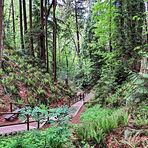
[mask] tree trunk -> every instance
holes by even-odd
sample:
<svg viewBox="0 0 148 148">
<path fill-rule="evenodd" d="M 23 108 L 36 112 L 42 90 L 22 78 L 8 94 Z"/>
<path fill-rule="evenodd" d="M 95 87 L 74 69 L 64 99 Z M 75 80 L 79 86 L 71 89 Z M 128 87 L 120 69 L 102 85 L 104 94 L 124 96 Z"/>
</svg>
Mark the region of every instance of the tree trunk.
<svg viewBox="0 0 148 148">
<path fill-rule="evenodd" d="M 45 0 L 45 45 L 46 51 L 47 61 L 46 59 L 47 67 L 47 71 L 49 74 L 49 59 L 48 46 L 48 27 L 47 29 L 48 25 L 47 23 L 48 21 L 47 8 L 47 0 Z"/>
<path fill-rule="evenodd" d="M 146 16 L 145 20 L 146 32 L 147 32 L 146 35 L 146 44 L 148 44 L 148 2 L 145 2 L 145 6 Z"/>
<path fill-rule="evenodd" d="M 1 69 L 2 57 L 3 43 L 3 32 L 2 34 L 3 26 L 3 18 L 2 20 L 3 16 L 3 0 L 1 0 L 0 3 L 0 67 Z"/>
<path fill-rule="evenodd" d="M 109 7 L 110 11 L 109 22 L 109 49 L 111 53 L 112 51 L 112 11 L 111 13 L 112 9 L 111 11 L 112 5 L 112 0 L 110 0 L 110 9 Z"/>
<path fill-rule="evenodd" d="M 9 14 L 7 26 L 7 31 L 8 33 L 11 29 L 10 26 L 11 20 L 11 16 L 12 12 L 11 14 L 12 6 L 12 1 L 11 1 L 9 9 Z"/>
<path fill-rule="evenodd" d="M 27 22 L 26 9 L 26 0 L 23 0 L 23 10 L 24 22 L 24 35 L 27 31 Z"/>
<path fill-rule="evenodd" d="M 144 74 L 142 73 L 147 74 L 148 74 L 148 58 L 147 57 L 143 57 L 141 60 L 141 61 L 140 73 Z M 146 25 L 146 31 L 148 31 L 148 16 L 147 14 L 146 17 L 145 21 Z M 145 7 L 146 15 L 148 11 L 148 2 L 145 2 Z M 148 44 L 148 34 L 147 32 L 146 39 L 146 44 Z"/>
<path fill-rule="evenodd" d="M 141 74 L 147 74 L 148 72 L 148 62 L 147 57 L 143 57 L 141 60 L 141 64 L 140 71 Z"/>
<path fill-rule="evenodd" d="M 45 23 L 45 41 L 46 51 L 47 61 L 46 59 L 47 65 L 47 71 L 49 74 L 49 59 L 48 46 L 48 27 L 47 29 L 48 25 L 47 22 L 48 24 L 48 18 L 50 14 L 50 11 L 53 5 L 53 0 L 51 3 L 48 8 L 47 10 L 47 2 L 49 5 L 49 0 L 45 0 L 45 20 L 46 18 Z"/>
<path fill-rule="evenodd" d="M 68 68 L 69 70 L 69 64 L 67 52 L 65 50 L 66 62 L 66 66 L 67 70 L 66 73 L 65 84 L 67 88 L 69 83 L 68 77 L 69 73 L 69 72 Z"/>
<path fill-rule="evenodd" d="M 80 41 L 79 32 L 78 19 L 78 13 L 77 8 L 78 10 L 77 5 L 77 4 L 76 0 L 75 1 L 75 15 L 76 27 L 77 41 L 77 53 L 79 56 L 80 50 Z"/>
<path fill-rule="evenodd" d="M 14 4 L 13 0 L 12 1 L 12 13 L 13 27 L 13 36 L 14 48 L 16 48 L 15 33 L 16 35 L 15 26 L 15 15 L 14 8 Z"/>
<path fill-rule="evenodd" d="M 30 49 L 33 57 L 35 57 L 34 53 L 33 42 L 32 29 L 32 0 L 29 0 L 29 13 L 30 27 Z"/>
<path fill-rule="evenodd" d="M 40 20 L 41 28 L 40 41 L 41 55 L 41 57 L 40 57 L 43 63 L 45 64 L 46 62 L 45 47 L 45 41 L 44 26 L 44 13 L 43 0 L 40 0 Z"/>
<path fill-rule="evenodd" d="M 20 36 L 21 44 L 21 48 L 24 49 L 24 44 L 23 31 L 22 18 L 22 4 L 21 0 L 19 0 L 19 4 L 20 18 Z"/>
<path fill-rule="evenodd" d="M 57 82 L 57 73 L 56 69 L 57 71 L 56 67 L 57 69 L 56 60 L 56 41 L 57 27 L 56 18 L 55 14 L 56 10 L 57 0 L 53 0 L 53 76 L 54 82 Z"/>
</svg>

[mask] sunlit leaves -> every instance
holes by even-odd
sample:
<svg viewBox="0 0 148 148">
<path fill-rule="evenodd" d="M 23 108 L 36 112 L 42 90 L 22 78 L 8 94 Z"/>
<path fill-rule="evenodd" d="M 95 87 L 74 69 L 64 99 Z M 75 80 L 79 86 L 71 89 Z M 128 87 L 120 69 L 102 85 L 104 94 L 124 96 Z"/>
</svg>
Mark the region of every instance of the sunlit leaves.
<svg viewBox="0 0 148 148">
<path fill-rule="evenodd" d="M 94 4 L 93 13 L 93 17 L 95 21 L 94 28 L 95 28 L 94 31 L 96 36 L 99 37 L 98 44 L 99 46 L 103 47 L 107 46 L 107 45 L 111 36 L 112 39 L 115 29 L 116 25 L 115 24 L 114 19 L 116 15 L 115 12 L 115 8 L 112 1 L 111 2 L 111 6 L 110 4 L 110 0 L 106 0 L 104 1 L 100 1 L 96 2 L 95 6 Z"/>
</svg>

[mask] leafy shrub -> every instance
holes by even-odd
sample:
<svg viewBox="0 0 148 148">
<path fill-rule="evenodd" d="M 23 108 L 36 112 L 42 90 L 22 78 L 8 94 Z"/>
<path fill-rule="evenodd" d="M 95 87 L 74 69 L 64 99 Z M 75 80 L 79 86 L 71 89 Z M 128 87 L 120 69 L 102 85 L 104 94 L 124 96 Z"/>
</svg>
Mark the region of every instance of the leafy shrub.
<svg viewBox="0 0 148 148">
<path fill-rule="evenodd" d="M 98 81 L 96 86 L 94 87 L 96 94 L 95 100 L 96 100 L 100 103 L 98 104 L 106 105 L 106 98 L 111 98 L 112 96 L 117 90 L 120 86 L 126 79 L 127 73 L 125 69 L 124 65 L 118 58 L 120 54 L 119 54 L 117 50 L 116 52 L 108 53 L 102 53 L 102 57 L 103 57 L 104 64 L 101 68 L 101 72 L 100 79 Z M 117 98 L 115 96 L 114 100 L 110 100 L 113 101 Z"/>
<path fill-rule="evenodd" d="M 64 148 L 66 144 L 68 146 L 72 145 L 71 144 L 69 141 L 69 139 L 71 135 L 71 133 L 67 127 L 60 127 L 54 126 L 44 131 L 38 132 L 40 131 L 34 131 L 26 133 L 22 135 L 18 135 L 14 137 L 2 138 L 0 141 L 0 146 L 4 148 L 38 148 L 38 147 L 42 148 L 46 147 L 51 148 Z"/>
</svg>

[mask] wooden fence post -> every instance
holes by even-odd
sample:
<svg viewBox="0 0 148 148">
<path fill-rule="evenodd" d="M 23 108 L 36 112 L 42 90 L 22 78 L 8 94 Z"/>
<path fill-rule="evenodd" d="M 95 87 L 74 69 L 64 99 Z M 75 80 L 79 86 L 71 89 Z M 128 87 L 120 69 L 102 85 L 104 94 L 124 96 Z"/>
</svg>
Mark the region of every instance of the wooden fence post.
<svg viewBox="0 0 148 148">
<path fill-rule="evenodd" d="M 12 102 L 10 102 L 10 112 L 12 112 L 13 111 Z"/>
<path fill-rule="evenodd" d="M 49 110 L 48 113 L 47 121 L 49 124 Z"/>
<path fill-rule="evenodd" d="M 38 112 L 37 114 L 38 118 L 37 125 L 37 129 L 41 128 L 40 127 L 40 123 L 39 114 L 41 113 Z"/>
<path fill-rule="evenodd" d="M 70 108 L 71 103 L 71 99 L 69 97 L 68 104 Z"/>
<path fill-rule="evenodd" d="M 27 129 L 29 132 L 29 115 L 28 114 L 26 115 L 27 119 Z"/>
</svg>

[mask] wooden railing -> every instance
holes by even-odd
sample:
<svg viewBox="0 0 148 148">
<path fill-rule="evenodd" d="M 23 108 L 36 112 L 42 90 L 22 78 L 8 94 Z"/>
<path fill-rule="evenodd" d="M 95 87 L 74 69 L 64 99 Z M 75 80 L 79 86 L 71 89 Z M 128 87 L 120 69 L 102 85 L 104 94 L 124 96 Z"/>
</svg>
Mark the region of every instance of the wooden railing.
<svg viewBox="0 0 148 148">
<path fill-rule="evenodd" d="M 29 104 L 26 104 L 14 102 L 10 102 L 10 112 L 13 112 L 13 105 L 24 106 L 29 106 Z"/>
<path fill-rule="evenodd" d="M 27 114 L 26 117 L 26 122 L 13 123 L 9 124 L 0 125 L 0 127 L 12 126 L 17 125 L 26 124 L 27 127 L 25 128 L 29 131 L 30 130 L 29 125 L 30 123 L 37 122 L 37 129 L 41 128 L 40 127 L 40 121 L 44 118 L 40 119 L 39 120 L 39 117 L 37 121 L 30 121 L 29 117 L 30 119 L 30 115 Z M 13 114 L 18 116 L 22 113 L 5 112 L 0 112 L 0 115 L 6 115 Z M 40 112 L 39 114 L 38 112 L 38 118 L 39 116 Z"/>
<path fill-rule="evenodd" d="M 29 131 L 30 130 L 29 125 L 30 123 L 37 122 L 37 129 L 41 128 L 40 127 L 40 121 L 44 118 L 40 119 L 39 120 L 39 117 L 37 121 L 29 121 L 30 115 L 27 114 L 26 117 L 26 122 L 14 123 L 2 125 L 0 125 L 0 127 L 3 127 L 17 125 L 26 124 L 27 127 L 25 128 Z M 13 105 L 22 105 L 23 107 L 24 104 L 12 102 L 10 102 L 10 112 L 0 112 L 0 115 L 6 115 L 13 114 L 19 116 L 21 113 L 20 112 L 16 113 L 13 112 Z M 84 97 L 83 99 L 82 96 L 76 97 L 76 95 L 75 95 L 70 99 L 69 100 L 67 103 L 69 104 L 67 104 L 69 107 L 79 101 L 82 100 L 84 101 Z M 29 104 L 25 104 L 25 106 L 29 106 Z M 40 114 L 41 113 L 38 113 L 38 118 Z M 49 116 L 47 119 L 48 122 L 49 118 Z"/>
<path fill-rule="evenodd" d="M 69 98 L 67 106 L 68 104 L 69 107 L 82 99 L 81 96 L 77 97 L 73 96 L 75 97 Z"/>
</svg>

